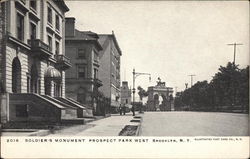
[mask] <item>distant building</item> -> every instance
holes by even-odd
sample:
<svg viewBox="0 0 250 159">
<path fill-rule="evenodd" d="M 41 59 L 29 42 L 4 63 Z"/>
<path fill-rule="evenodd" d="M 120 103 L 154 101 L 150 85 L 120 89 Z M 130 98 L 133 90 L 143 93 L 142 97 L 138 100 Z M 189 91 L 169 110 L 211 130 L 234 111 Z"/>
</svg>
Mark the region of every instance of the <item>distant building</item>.
<svg viewBox="0 0 250 159">
<path fill-rule="evenodd" d="M 49 1 L 45 0 L 36 1 L 18 0 L 10 0 L 1 2 L 1 26 L 0 30 L 1 36 L 1 72 L 0 76 L 1 82 L 0 102 L 1 106 L 1 123 L 12 121 L 42 121 L 59 122 L 64 119 L 75 118 L 79 117 L 76 113 L 83 113 L 84 107 L 73 104 L 69 101 L 66 103 L 60 101 L 63 100 L 68 101 L 65 97 L 65 70 L 72 66 L 69 60 L 65 55 L 64 34 L 64 24 L 65 14 L 69 9 L 65 4 L 63 0 L 58 1 L 54 0 Z"/>
<path fill-rule="evenodd" d="M 103 85 L 104 86 L 100 87 L 100 91 L 104 94 L 105 97 L 109 98 L 111 107 L 111 112 L 117 112 L 118 109 L 120 105 L 121 99 L 121 97 L 120 92 L 121 94 L 120 85 L 120 57 L 122 54 L 122 52 L 119 46 L 115 36 L 113 32 L 111 33 L 113 34 L 99 34 L 99 41 L 103 49 L 99 54 L 100 60 L 99 76 L 101 81 L 102 81 Z"/>
<path fill-rule="evenodd" d="M 129 89 L 128 84 L 128 82 L 127 81 L 123 81 L 122 83 L 121 90 L 121 104 L 124 105 L 131 105 L 131 89 Z"/>
<path fill-rule="evenodd" d="M 88 31 L 80 31 L 75 28 L 75 18 L 66 18 L 66 37 L 65 41 L 66 49 L 66 55 L 71 59 L 72 67 L 66 71 L 66 95 L 71 98 L 83 104 L 85 104 L 95 112 L 96 112 L 98 101 L 98 89 L 102 84 L 101 80 L 99 80 L 100 75 L 99 74 L 100 61 L 99 58 L 99 53 L 102 48 L 98 40 L 99 36 L 95 33 Z"/>
</svg>

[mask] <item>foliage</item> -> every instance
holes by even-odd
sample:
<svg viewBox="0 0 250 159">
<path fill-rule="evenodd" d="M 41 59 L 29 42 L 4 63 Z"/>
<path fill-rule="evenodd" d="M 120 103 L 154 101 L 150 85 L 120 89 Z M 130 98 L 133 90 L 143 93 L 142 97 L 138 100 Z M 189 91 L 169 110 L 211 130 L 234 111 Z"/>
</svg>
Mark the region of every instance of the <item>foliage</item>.
<svg viewBox="0 0 250 159">
<path fill-rule="evenodd" d="M 176 94 L 175 103 L 175 108 L 180 109 L 187 107 L 192 110 L 198 110 L 217 111 L 225 107 L 233 109 L 236 107 L 240 107 L 241 110 L 247 110 L 249 101 L 249 66 L 243 69 L 239 69 L 237 65 L 229 62 L 226 67 L 220 66 L 219 71 L 213 77 L 213 78 L 209 84 L 207 81 L 198 81 L 196 84 L 182 92 Z"/>
<path fill-rule="evenodd" d="M 139 86 L 137 88 L 138 90 L 138 94 L 140 98 L 141 101 L 143 98 L 148 96 L 148 92 L 144 90 L 141 86 Z"/>
</svg>

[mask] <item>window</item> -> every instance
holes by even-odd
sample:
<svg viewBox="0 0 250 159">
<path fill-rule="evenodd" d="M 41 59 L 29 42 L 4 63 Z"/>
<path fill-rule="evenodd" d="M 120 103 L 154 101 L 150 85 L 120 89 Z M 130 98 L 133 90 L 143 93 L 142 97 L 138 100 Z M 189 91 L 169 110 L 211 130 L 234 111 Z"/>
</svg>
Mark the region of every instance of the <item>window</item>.
<svg viewBox="0 0 250 159">
<path fill-rule="evenodd" d="M 36 0 L 30 0 L 30 7 L 35 10 L 36 10 Z"/>
<path fill-rule="evenodd" d="M 54 96 L 57 97 L 58 96 L 57 93 L 57 86 L 58 85 L 54 84 Z"/>
<path fill-rule="evenodd" d="M 38 83 L 37 93 L 39 94 L 42 92 L 40 91 L 41 85 L 41 80 L 39 78 Z"/>
<path fill-rule="evenodd" d="M 22 15 L 18 14 L 17 15 L 17 38 L 22 41 L 24 40 L 24 17 Z"/>
<path fill-rule="evenodd" d="M 16 105 L 16 117 L 28 117 L 28 105 L 24 104 L 26 105 Z"/>
<path fill-rule="evenodd" d="M 60 20 L 58 15 L 56 15 L 56 28 L 59 32 L 60 30 Z"/>
<path fill-rule="evenodd" d="M 48 9 L 48 15 L 47 19 L 48 17 L 48 21 L 51 25 L 52 23 L 52 10 L 49 6 Z"/>
<path fill-rule="evenodd" d="M 36 25 L 32 23 L 30 23 L 30 39 L 36 39 Z"/>
<path fill-rule="evenodd" d="M 98 77 L 98 69 L 95 68 L 94 71 L 94 79 L 97 79 Z"/>
<path fill-rule="evenodd" d="M 86 54 L 85 49 L 83 49 L 79 48 L 78 51 L 78 58 L 82 59 L 86 59 Z"/>
<path fill-rule="evenodd" d="M 30 78 L 31 77 L 27 76 L 27 93 L 30 93 Z"/>
<path fill-rule="evenodd" d="M 60 50 L 59 47 L 60 45 L 58 41 L 56 41 L 55 46 L 56 44 L 56 48 L 55 52 L 58 56 Z"/>
<path fill-rule="evenodd" d="M 79 65 L 78 68 L 78 78 L 86 78 L 86 67 L 83 65 Z"/>
<path fill-rule="evenodd" d="M 99 58 L 98 60 L 98 54 L 95 50 L 94 53 L 94 61 L 98 62 Z"/>
<path fill-rule="evenodd" d="M 49 51 L 52 51 L 52 37 L 48 36 L 48 39 Z"/>
</svg>

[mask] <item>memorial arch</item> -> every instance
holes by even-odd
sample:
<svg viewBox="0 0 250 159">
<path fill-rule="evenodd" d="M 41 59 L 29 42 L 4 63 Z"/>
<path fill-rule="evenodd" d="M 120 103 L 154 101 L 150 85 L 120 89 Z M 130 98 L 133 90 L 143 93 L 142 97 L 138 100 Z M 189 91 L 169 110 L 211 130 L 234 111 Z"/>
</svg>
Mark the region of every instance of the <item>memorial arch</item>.
<svg viewBox="0 0 250 159">
<path fill-rule="evenodd" d="M 156 83 L 158 84 L 155 86 L 148 87 L 148 96 L 147 107 L 147 111 L 169 111 L 174 110 L 173 105 L 173 98 L 172 96 L 173 92 L 173 88 L 165 86 L 165 82 L 161 82 L 160 78 L 157 78 L 160 80 Z"/>
</svg>

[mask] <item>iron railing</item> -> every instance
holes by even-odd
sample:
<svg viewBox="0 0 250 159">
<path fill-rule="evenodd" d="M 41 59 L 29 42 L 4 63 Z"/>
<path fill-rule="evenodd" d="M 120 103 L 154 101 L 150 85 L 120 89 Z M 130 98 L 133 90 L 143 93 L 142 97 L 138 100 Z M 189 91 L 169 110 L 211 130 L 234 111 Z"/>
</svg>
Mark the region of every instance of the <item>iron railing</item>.
<svg viewBox="0 0 250 159">
<path fill-rule="evenodd" d="M 64 55 L 57 55 L 55 56 L 57 61 L 60 62 L 65 62 L 70 64 L 70 59 Z"/>
<path fill-rule="evenodd" d="M 48 51 L 50 51 L 49 45 L 46 44 L 39 39 L 31 39 L 33 40 L 28 40 L 28 43 L 31 47 L 36 48 L 42 48 Z"/>
</svg>

